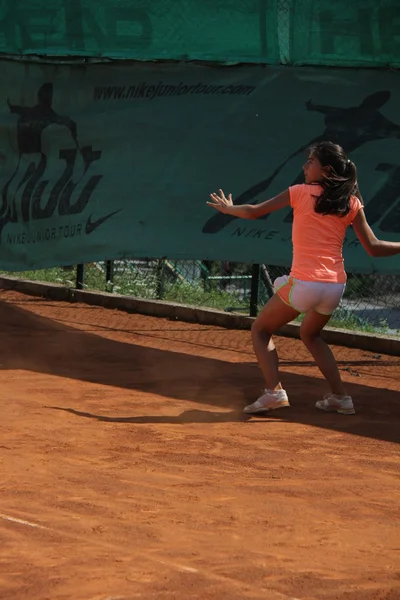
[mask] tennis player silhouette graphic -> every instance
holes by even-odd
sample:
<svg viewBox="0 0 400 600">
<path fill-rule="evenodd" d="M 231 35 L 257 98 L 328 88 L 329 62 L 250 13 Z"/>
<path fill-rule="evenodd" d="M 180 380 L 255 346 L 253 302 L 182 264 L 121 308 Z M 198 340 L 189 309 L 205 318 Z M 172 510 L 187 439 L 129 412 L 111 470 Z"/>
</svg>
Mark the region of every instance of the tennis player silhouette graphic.
<svg viewBox="0 0 400 600">
<path fill-rule="evenodd" d="M 310 100 L 306 102 L 307 111 L 314 111 L 322 113 L 325 117 L 325 130 L 321 135 L 310 140 L 292 154 L 267 178 L 261 181 L 242 193 L 234 200 L 234 204 L 247 204 L 269 188 L 275 178 L 289 161 L 302 153 L 312 144 L 327 140 L 340 145 L 345 148 L 347 153 L 351 153 L 365 143 L 386 139 L 400 139 L 400 126 L 392 122 L 379 111 L 389 100 L 391 95 L 390 91 L 380 91 L 366 97 L 360 105 L 347 108 L 336 107 L 315 104 Z M 216 234 L 231 222 L 234 217 L 218 213 L 207 220 L 203 227 L 203 233 Z M 298 176 L 294 179 L 291 185 L 303 183 L 304 175 L 300 171 Z M 292 212 L 284 219 L 288 222 L 292 221 Z"/>
<path fill-rule="evenodd" d="M 3 187 L 1 196 L 2 202 L 0 209 L 0 244 L 3 228 L 9 223 L 26 223 L 50 218 L 57 212 L 58 216 L 79 215 L 85 210 L 103 174 L 89 174 L 90 167 L 101 158 L 102 150 L 93 150 L 91 145 L 79 146 L 76 123 L 70 117 L 59 115 L 53 108 L 53 84 L 46 83 L 39 88 L 36 106 L 20 106 L 7 101 L 11 113 L 18 115 L 17 127 L 18 161 L 16 168 Z M 60 140 L 57 133 L 52 139 L 53 146 L 50 152 L 44 147 L 43 134 L 46 128 L 55 125 L 67 129 L 72 139 L 73 147 L 67 143 L 64 148 L 56 148 Z M 118 208 L 98 218 L 88 215 L 84 229 L 85 234 L 91 234 L 122 209 Z M 53 171 L 54 158 L 62 160 L 63 172 Z M 47 175 L 48 160 L 46 150 L 53 161 L 49 166 Z M 81 159 L 77 165 L 77 156 Z"/>
<path fill-rule="evenodd" d="M 77 147 L 79 147 L 77 137 L 77 127 L 75 122 L 68 117 L 58 115 L 52 107 L 53 91 L 53 85 L 50 83 L 45 83 L 39 90 L 37 95 L 38 101 L 37 105 L 30 107 L 12 105 L 8 99 L 8 105 L 11 113 L 19 114 L 18 125 L 18 140 L 19 154 L 42 153 L 42 135 L 44 130 L 49 126 L 55 124 L 67 127 L 71 133 L 72 138 Z"/>
<path fill-rule="evenodd" d="M 8 98 L 7 102 L 11 113 L 19 115 L 17 126 L 17 136 L 19 156 L 17 165 L 11 177 L 4 186 L 2 192 L 2 205 L 0 213 L 5 220 L 12 222 L 18 222 L 18 211 L 16 199 L 16 195 L 22 186 L 30 181 L 31 185 L 26 185 L 23 196 L 31 195 L 34 188 L 44 173 L 47 165 L 47 159 L 42 148 L 42 136 L 45 129 L 52 125 L 64 126 L 69 130 L 75 146 L 79 151 L 79 145 L 77 135 L 77 125 L 71 118 L 57 114 L 52 107 L 53 93 L 53 84 L 46 83 L 40 87 L 37 96 L 37 104 L 31 107 L 12 104 Z M 26 202 L 21 201 L 22 221 L 29 221 L 29 213 Z M 28 159 L 28 163 L 25 173 L 21 174 L 21 167 L 25 168 L 21 164 L 23 158 Z"/>
</svg>

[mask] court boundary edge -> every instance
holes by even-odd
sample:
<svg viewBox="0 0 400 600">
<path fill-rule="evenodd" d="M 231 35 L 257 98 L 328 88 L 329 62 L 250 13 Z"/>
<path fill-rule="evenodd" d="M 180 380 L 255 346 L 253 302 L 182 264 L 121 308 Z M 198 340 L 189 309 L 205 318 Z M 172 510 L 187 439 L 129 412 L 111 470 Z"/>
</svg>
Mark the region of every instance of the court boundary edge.
<svg viewBox="0 0 400 600">
<path fill-rule="evenodd" d="M 187 305 L 157 300 L 149 300 L 109 293 L 73 289 L 57 284 L 33 281 L 3 276 L 0 279 L 0 289 L 16 291 L 26 295 L 42 297 L 53 300 L 74 303 L 82 303 L 127 312 L 168 319 L 232 329 L 249 330 L 254 320 L 252 317 L 205 308 L 199 308 Z M 400 339 L 386 337 L 382 335 L 367 333 L 357 333 L 335 328 L 326 328 L 323 333 L 324 340 L 330 344 L 390 355 L 400 356 Z M 280 336 L 300 339 L 300 324 L 288 324 L 277 331 Z"/>
</svg>

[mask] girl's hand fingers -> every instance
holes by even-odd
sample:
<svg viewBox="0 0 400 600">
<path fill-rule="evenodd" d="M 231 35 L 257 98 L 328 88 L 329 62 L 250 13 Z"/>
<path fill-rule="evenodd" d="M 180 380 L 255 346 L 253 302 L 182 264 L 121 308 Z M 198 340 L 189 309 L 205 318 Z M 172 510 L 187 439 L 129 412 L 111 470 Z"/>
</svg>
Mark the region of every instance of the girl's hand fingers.
<svg viewBox="0 0 400 600">
<path fill-rule="evenodd" d="M 217 205 L 213 203 L 209 202 L 207 202 L 207 205 L 211 207 L 215 208 L 215 209 L 220 211 L 221 209 L 221 205 Z"/>
<path fill-rule="evenodd" d="M 212 194 L 214 195 L 211 195 L 211 199 L 217 204 L 220 206 L 224 206 L 228 204 L 227 200 L 226 199 L 222 199 L 218 196 L 216 194 Z"/>
</svg>

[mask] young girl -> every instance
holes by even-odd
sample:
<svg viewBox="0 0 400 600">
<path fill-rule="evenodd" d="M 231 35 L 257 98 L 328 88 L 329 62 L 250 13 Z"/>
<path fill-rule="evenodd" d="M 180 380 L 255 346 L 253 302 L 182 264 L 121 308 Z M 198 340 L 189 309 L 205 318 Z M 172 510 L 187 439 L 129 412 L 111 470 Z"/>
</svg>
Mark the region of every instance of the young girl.
<svg viewBox="0 0 400 600">
<path fill-rule="evenodd" d="M 244 413 L 252 414 L 289 406 L 288 397 L 280 382 L 278 371 L 278 356 L 271 336 L 280 327 L 293 320 L 301 313 L 306 313 L 300 328 L 300 335 L 330 387 L 331 392 L 315 404 L 317 408 L 346 415 L 355 413 L 352 399 L 346 392 L 333 353 L 321 337 L 321 332 L 339 303 L 344 292 L 346 281 L 342 251 L 347 226 L 352 225 L 362 245 L 369 255 L 376 257 L 384 257 L 400 254 L 400 243 L 377 240 L 366 219 L 361 196 L 358 189 L 356 167 L 341 147 L 330 142 L 320 142 L 310 148 L 308 160 L 304 166 L 305 184 L 293 186 L 271 199 L 257 205 L 233 205 L 231 193 L 227 199 L 221 189 L 218 194 L 211 194 L 212 202 L 206 203 L 223 213 L 246 219 L 255 219 L 290 205 L 294 212 L 292 237 L 293 243 L 293 260 L 290 276 L 279 277 L 274 283 L 276 293 L 268 302 L 252 326 L 252 340 L 256 356 L 266 382 L 265 393 L 252 404 L 245 407 Z"/>
</svg>

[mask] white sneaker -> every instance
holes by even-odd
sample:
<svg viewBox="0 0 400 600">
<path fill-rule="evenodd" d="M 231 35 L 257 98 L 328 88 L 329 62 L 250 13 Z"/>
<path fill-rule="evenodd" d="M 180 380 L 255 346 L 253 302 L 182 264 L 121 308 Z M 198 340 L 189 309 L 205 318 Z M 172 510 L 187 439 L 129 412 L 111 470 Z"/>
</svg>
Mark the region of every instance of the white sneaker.
<svg viewBox="0 0 400 600">
<path fill-rule="evenodd" d="M 317 401 L 315 406 L 319 409 L 328 412 L 336 412 L 340 414 L 350 415 L 355 414 L 355 411 L 352 399 L 350 396 L 341 396 L 330 393 L 325 395 L 323 400 Z"/>
<path fill-rule="evenodd" d="M 288 397 L 285 390 L 281 389 L 276 391 L 265 389 L 264 394 L 258 398 L 255 402 L 249 405 L 244 408 L 244 413 L 249 414 L 254 414 L 267 411 L 273 410 L 279 408 L 286 407 L 290 406 L 289 402 Z"/>
</svg>

